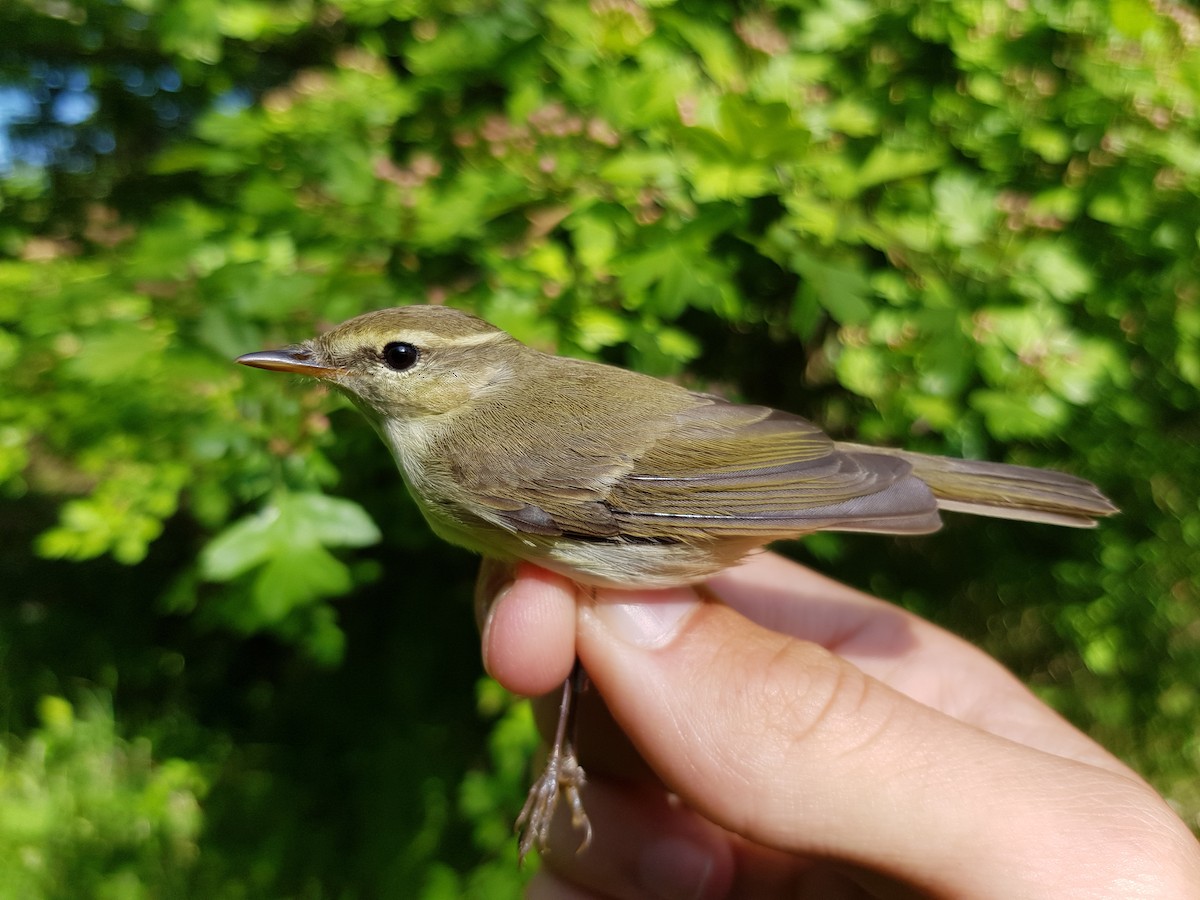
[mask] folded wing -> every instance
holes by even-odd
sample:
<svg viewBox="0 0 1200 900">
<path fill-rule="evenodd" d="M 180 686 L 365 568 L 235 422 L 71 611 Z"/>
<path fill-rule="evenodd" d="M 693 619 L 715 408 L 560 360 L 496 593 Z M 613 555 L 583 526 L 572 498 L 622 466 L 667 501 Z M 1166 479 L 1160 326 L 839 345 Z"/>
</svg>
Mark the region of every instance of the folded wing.
<svg viewBox="0 0 1200 900">
<path fill-rule="evenodd" d="M 650 425 L 639 421 L 636 433 L 654 435 L 625 459 L 600 458 L 584 431 L 570 430 L 571 448 L 554 447 L 554 459 L 574 458 L 578 470 L 547 473 L 546 467 L 532 466 L 529 477 L 507 487 L 492 482 L 480 512 L 488 519 L 518 533 L 601 541 L 670 542 L 687 539 L 751 538 L 764 542 L 824 529 L 892 533 L 927 533 L 940 527 L 936 499 L 904 459 L 878 454 L 842 452 L 821 430 L 804 418 L 765 407 L 733 404 L 716 397 L 680 392 L 681 402 Z M 519 472 L 509 470 L 508 479 L 519 477 Z"/>
<path fill-rule="evenodd" d="M 921 534 L 941 527 L 935 498 L 923 482 L 911 475 L 911 465 L 903 459 L 868 453 L 843 453 L 818 427 L 798 416 L 760 406 L 737 405 L 715 398 L 695 396 L 698 403 L 676 414 L 676 420 L 613 487 L 605 502 L 621 522 L 621 532 L 639 538 L 663 529 L 702 536 L 723 537 L 762 535 L 766 539 L 827 529 Z"/>
</svg>

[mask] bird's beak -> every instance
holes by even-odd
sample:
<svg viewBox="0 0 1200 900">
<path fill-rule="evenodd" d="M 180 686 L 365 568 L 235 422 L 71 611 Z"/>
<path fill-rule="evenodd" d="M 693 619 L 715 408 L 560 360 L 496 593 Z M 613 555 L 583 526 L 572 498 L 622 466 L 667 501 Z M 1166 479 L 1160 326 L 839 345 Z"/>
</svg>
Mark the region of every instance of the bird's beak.
<svg viewBox="0 0 1200 900">
<path fill-rule="evenodd" d="M 318 378 L 329 378 L 344 372 L 341 368 L 328 366 L 314 360 L 311 350 L 302 346 L 280 350 L 258 351 L 242 355 L 235 360 L 239 364 L 273 371 L 288 372 Z"/>
</svg>

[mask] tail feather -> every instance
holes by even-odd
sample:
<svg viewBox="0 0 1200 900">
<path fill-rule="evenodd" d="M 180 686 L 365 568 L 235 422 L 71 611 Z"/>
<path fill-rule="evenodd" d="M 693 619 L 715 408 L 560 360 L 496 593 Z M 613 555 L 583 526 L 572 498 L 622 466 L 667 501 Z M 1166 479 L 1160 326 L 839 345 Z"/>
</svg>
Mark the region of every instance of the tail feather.
<svg viewBox="0 0 1200 900">
<path fill-rule="evenodd" d="M 927 484 L 937 500 L 939 509 L 992 517 L 1077 527 L 1094 527 L 1098 518 L 1110 515 L 1119 510 L 1088 480 L 1064 473 L 1022 466 L 936 456 L 886 448 L 871 447 L 849 443 L 840 443 L 836 446 L 843 452 L 881 454 L 902 458 L 912 466 L 913 474 Z"/>
</svg>

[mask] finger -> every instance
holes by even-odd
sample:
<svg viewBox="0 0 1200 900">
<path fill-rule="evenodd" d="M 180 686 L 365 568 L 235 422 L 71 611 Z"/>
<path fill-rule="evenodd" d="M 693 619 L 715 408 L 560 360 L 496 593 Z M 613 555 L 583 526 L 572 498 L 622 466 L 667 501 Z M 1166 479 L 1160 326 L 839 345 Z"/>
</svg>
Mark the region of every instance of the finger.
<svg viewBox="0 0 1200 900">
<path fill-rule="evenodd" d="M 877 871 L 929 892 L 952 895 L 999 896 L 980 886 L 1005 885 L 1007 897 L 1045 886 L 1062 872 L 1038 870 L 1028 859 L 1085 861 L 1089 874 L 1111 875 L 1110 846 L 1096 835 L 1116 836 L 1129 826 L 1143 842 L 1152 838 L 1129 820 L 1131 809 L 1154 810 L 1151 820 L 1169 811 L 1136 782 L 1004 740 L 952 719 L 893 690 L 821 647 L 767 631 L 719 604 L 686 601 L 686 592 L 600 592 L 600 602 L 581 607 L 578 651 L 616 719 L 666 785 L 705 818 L 756 843 L 803 856 L 827 856 Z M 987 853 L 981 852 L 980 835 L 987 834 Z"/>
<path fill-rule="evenodd" d="M 556 690 L 569 675 L 574 664 L 576 615 L 574 586 L 567 579 L 527 563 L 516 566 L 512 583 L 501 587 L 485 616 L 482 631 L 482 654 L 486 670 L 509 691 L 525 696 L 537 696 Z M 486 597 L 480 603 L 480 597 L 494 587 L 498 580 L 494 571 L 480 575 L 481 586 L 477 593 L 477 606 L 487 606 Z"/>
<path fill-rule="evenodd" d="M 517 562 L 503 561 L 489 557 L 485 557 L 481 560 L 474 587 L 473 604 L 477 628 L 483 634 L 494 603 L 498 596 L 512 585 L 516 576 Z"/>
<path fill-rule="evenodd" d="M 727 897 L 734 874 L 734 855 L 726 834 L 660 790 L 649 791 L 616 782 L 592 779 L 585 788 L 584 800 L 593 828 L 593 839 L 586 849 L 579 850 L 580 836 L 563 809 L 555 816 L 548 849 L 541 857 L 544 867 L 561 876 L 574 890 L 585 889 L 612 900 L 640 900 L 647 897 L 710 900 Z M 576 896 L 570 893 L 555 893 L 546 887 L 544 897 Z"/>
<path fill-rule="evenodd" d="M 1044 751 L 1096 765 L 1129 777 L 1137 777 L 1129 768 L 1038 700 L 1021 682 L 997 662 L 966 641 L 894 605 L 862 593 L 775 554 L 764 553 L 715 577 L 705 586 L 715 597 L 763 627 L 819 644 L 890 687 L 953 717 Z"/>
<path fill-rule="evenodd" d="M 583 797 L 594 827 L 593 839 L 586 849 L 579 851 L 579 832 L 571 826 L 565 810 L 560 810 L 551 832 L 548 850 L 540 857 L 547 877 L 529 897 L 555 898 L 602 897 L 614 900 L 621 898 L 725 898 L 730 899 L 779 897 L 836 900 L 869 896 L 861 887 L 862 874 L 813 860 L 752 845 L 706 821 L 663 790 L 653 791 L 606 779 L 590 779 Z M 893 884 L 887 896 L 897 896 Z"/>
<path fill-rule="evenodd" d="M 525 896 L 526 900 L 610 900 L 608 895 L 588 890 L 573 884 L 561 878 L 548 869 L 543 869 L 534 875 L 526 887 Z"/>
<path fill-rule="evenodd" d="M 703 587 L 712 595 L 766 628 L 812 641 L 837 653 L 865 672 L 923 703 L 1003 737 L 1135 778 L 1134 772 L 1040 701 L 1003 667 L 968 643 L 899 608 L 855 590 L 772 553 L 762 553 L 714 578 Z M 574 644 L 568 619 L 578 589 L 567 580 L 527 563 L 519 567 L 485 559 L 476 587 L 476 616 L 484 616 L 483 656 L 487 670 L 512 691 L 530 696 L 548 693 L 556 715 L 559 685 L 571 665 Z M 506 597 L 497 614 L 490 598 L 502 591 Z M 611 757 L 596 753 L 602 764 Z"/>
<path fill-rule="evenodd" d="M 870 674 L 883 678 L 900 670 L 919 674 L 927 669 L 911 665 L 917 659 L 938 673 L 951 666 L 961 674 L 965 665 L 973 675 L 1005 673 L 1003 669 L 970 644 L 891 603 L 874 598 L 777 555 L 764 552 L 714 577 L 705 586 L 712 596 L 767 629 L 812 642 L 834 652 Z M 920 681 L 915 681 L 907 687 L 920 687 Z M 907 685 L 891 683 L 900 690 Z"/>
</svg>

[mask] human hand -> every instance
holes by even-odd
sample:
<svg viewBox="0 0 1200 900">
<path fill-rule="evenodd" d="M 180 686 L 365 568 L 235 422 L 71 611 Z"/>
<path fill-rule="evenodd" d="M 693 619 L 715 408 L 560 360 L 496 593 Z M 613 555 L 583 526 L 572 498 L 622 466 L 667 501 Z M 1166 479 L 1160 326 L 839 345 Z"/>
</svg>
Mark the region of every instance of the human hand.
<svg viewBox="0 0 1200 900">
<path fill-rule="evenodd" d="M 514 693 L 555 696 L 577 653 L 596 688 L 581 697 L 578 751 L 590 779 L 583 795 L 595 836 L 584 852 L 562 809 L 530 898 L 670 898 L 927 896 L 986 898 L 1200 898 L 1200 847 L 1178 817 L 1137 775 L 1053 712 L 986 654 L 917 617 L 770 554 L 762 554 L 696 588 L 656 591 L 591 590 L 525 563 L 514 574 L 490 564 L 481 574 L 477 597 L 487 610 L 482 647 L 488 671 Z"/>
</svg>

